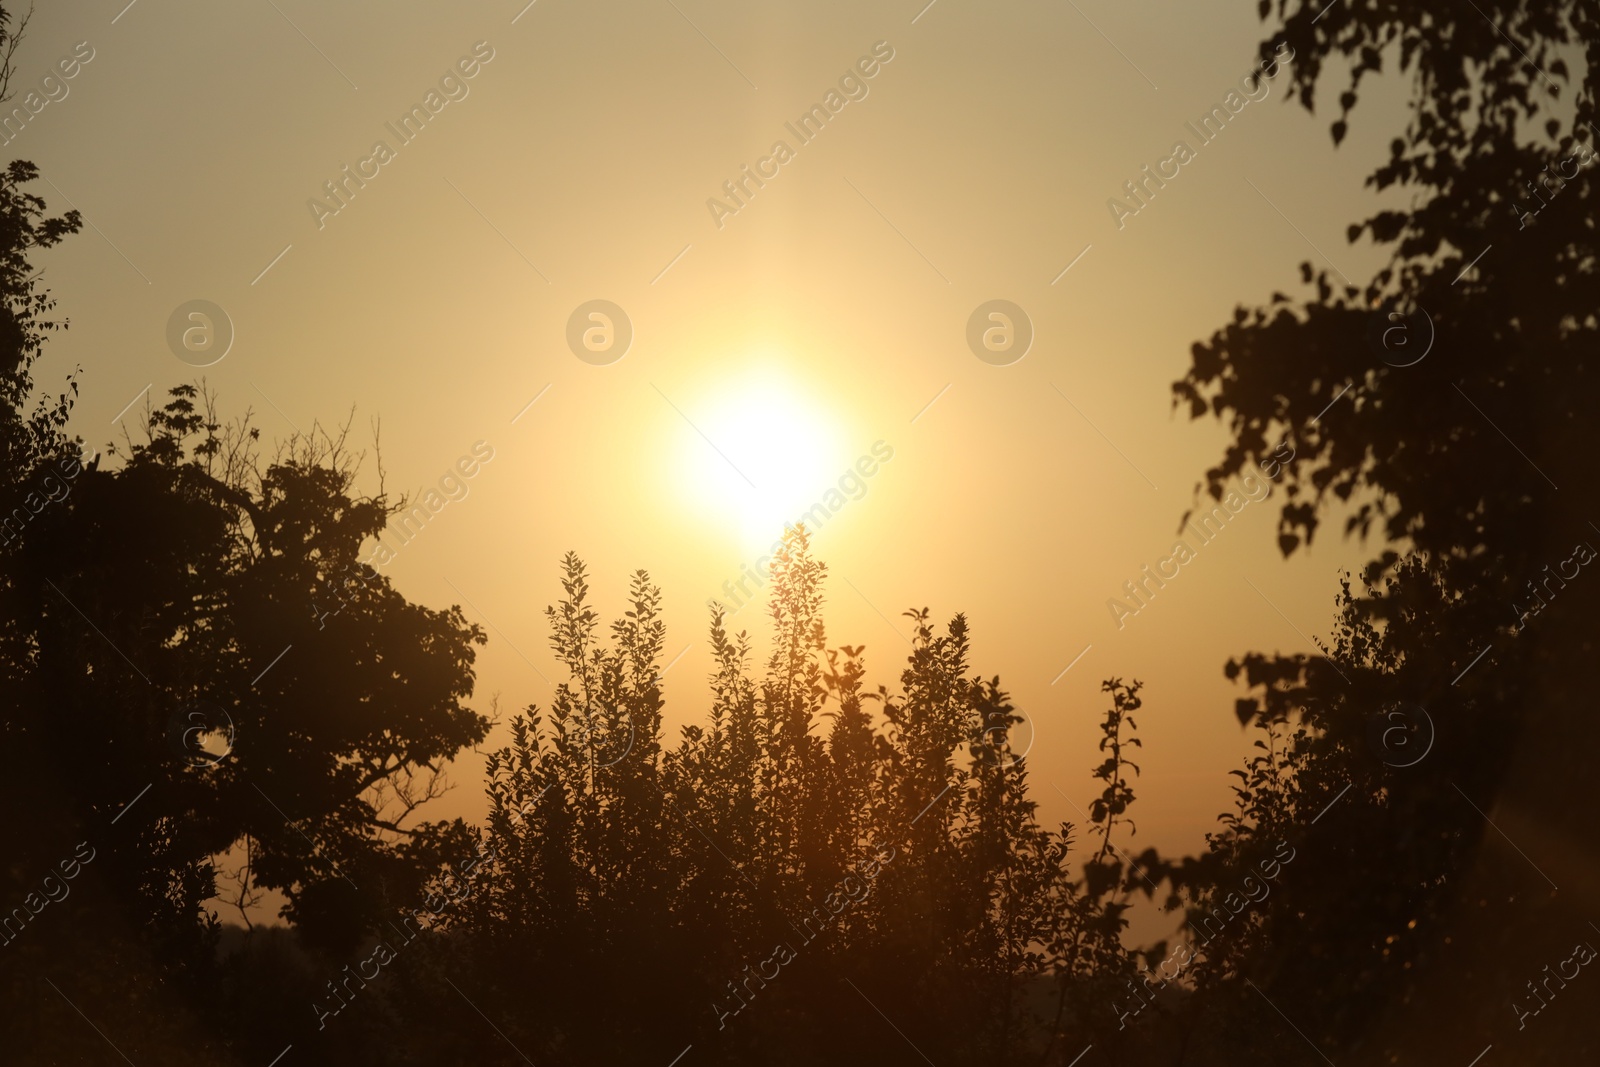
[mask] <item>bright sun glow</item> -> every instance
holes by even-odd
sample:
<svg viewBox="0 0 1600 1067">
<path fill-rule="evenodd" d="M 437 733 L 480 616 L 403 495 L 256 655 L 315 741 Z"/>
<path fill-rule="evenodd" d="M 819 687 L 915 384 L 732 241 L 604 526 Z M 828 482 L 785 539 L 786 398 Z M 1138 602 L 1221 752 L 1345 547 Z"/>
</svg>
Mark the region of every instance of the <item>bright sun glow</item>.
<svg viewBox="0 0 1600 1067">
<path fill-rule="evenodd" d="M 755 372 L 721 385 L 684 405 L 684 412 L 700 431 L 683 434 L 679 469 L 684 474 L 687 503 L 713 522 L 728 527 L 741 542 L 766 543 L 780 535 L 785 524 L 793 522 L 833 484 L 852 458 L 841 430 L 826 407 L 789 378 L 773 370 Z"/>
</svg>

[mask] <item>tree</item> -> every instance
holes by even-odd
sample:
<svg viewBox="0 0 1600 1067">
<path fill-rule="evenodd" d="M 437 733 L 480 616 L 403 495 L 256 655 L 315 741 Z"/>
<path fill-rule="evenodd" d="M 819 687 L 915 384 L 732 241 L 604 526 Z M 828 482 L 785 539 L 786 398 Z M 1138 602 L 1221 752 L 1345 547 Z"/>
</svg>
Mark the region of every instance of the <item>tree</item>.
<svg viewBox="0 0 1600 1067">
<path fill-rule="evenodd" d="M 411 604 L 371 569 L 347 583 L 363 543 L 381 529 L 391 511 L 382 499 L 352 499 L 353 464 L 341 435 L 292 440 L 270 464 L 258 465 L 247 429 L 227 428 L 196 408 L 197 390 L 183 385 L 148 421 L 147 435 L 115 470 L 86 471 L 73 494 L 39 516 L 23 537 L 16 582 L 34 644 L 27 664 L 38 701 L 23 727 L 43 753 L 70 753 L 76 805 L 86 819 L 108 819 L 149 783 L 153 801 L 123 824 L 130 834 L 149 834 L 128 873 L 153 911 L 176 925 L 213 893 L 210 860 L 247 836 L 253 844 L 251 880 L 288 893 L 293 914 L 332 907 L 355 928 L 380 905 L 375 889 L 383 876 L 402 882 L 410 862 L 391 843 L 402 838 L 412 850 L 445 832 L 444 827 L 407 827 L 404 820 L 439 789 L 444 761 L 485 736 L 488 721 L 463 703 L 471 690 L 473 647 L 485 639 L 455 608 L 439 612 Z M 175 897 L 170 878 L 181 870 L 186 888 Z"/>
<path fill-rule="evenodd" d="M 104 953 L 140 960 L 153 972 L 188 976 L 187 993 L 205 1001 L 215 927 L 216 857 L 243 846 L 243 900 L 261 886 L 282 889 L 304 938 L 334 951 L 358 942 L 394 892 L 419 884 L 467 839 L 460 824 L 404 825 L 415 809 L 443 788 L 443 763 L 487 734 L 488 720 L 468 707 L 475 647 L 485 638 L 455 610 L 434 611 L 409 603 L 382 577 L 356 564 L 362 543 L 382 528 L 393 509 L 384 499 L 357 498 L 343 432 L 293 439 L 262 464 L 246 423 L 223 427 L 194 386 L 178 387 L 112 465 L 86 458 L 66 430 L 76 386 L 53 398 L 37 399 L 30 372 L 50 331 L 62 328 L 30 257 L 79 229 L 78 214 L 47 218 L 43 201 L 21 189 L 38 171 L 18 160 L 0 178 L 0 597 L 0 738 L 10 766 L 2 790 L 8 811 L 38 810 L 36 820 L 6 820 L 6 899 L 37 899 L 36 879 L 80 843 L 97 857 L 74 892 L 99 899 L 103 919 L 65 929 L 41 908 L 28 923 L 25 951 L 74 960 L 85 976 Z M 37 1016 L 36 990 L 8 971 L 6 1003 Z M 70 940 L 78 951 L 51 954 Z"/>
<path fill-rule="evenodd" d="M 1116 1022 L 1095 1000 L 1133 971 L 1119 941 L 1130 891 L 1154 892 L 1111 844 L 1133 798 L 1125 777 L 1138 687 L 1113 686 L 1107 791 L 1092 816 L 1101 851 L 1076 875 L 1070 825 L 1057 833 L 1039 825 L 1014 731 L 1024 720 L 999 683 L 970 673 L 967 622 L 959 614 L 938 634 L 922 609 L 898 692 L 866 693 L 864 647 L 827 648 L 823 613 L 826 566 L 811 556 L 806 532 L 791 530 L 768 589 L 775 634 L 764 680 L 752 679 L 749 635 L 728 635 L 720 610 L 710 616 L 711 703 L 706 723 L 686 725 L 671 748 L 660 743 L 658 592 L 643 572 L 632 576 L 625 612 L 603 641 L 585 566 L 571 553 L 562 562 L 563 599 L 547 610 L 553 648 L 568 672 L 547 709 L 531 706 L 511 722 L 512 743 L 488 756 L 490 814 L 485 845 L 498 860 L 467 908 L 456 963 L 512 1039 L 556 1062 L 611 1062 L 654 1055 L 677 1033 L 708 1062 L 832 1063 L 846 1045 L 857 1058 L 897 1054 L 898 1035 L 881 1025 L 878 1008 L 958 1063 L 1016 1064 L 1066 1052 L 1047 1045 L 1041 990 L 1048 983 L 1061 993 L 1054 1028 L 1098 1035 Z M 609 1021 L 602 1031 L 572 1025 L 599 1013 Z"/>
<path fill-rule="evenodd" d="M 1206 857 L 1178 874 L 1196 909 L 1209 907 L 1280 833 L 1302 854 L 1241 940 L 1213 950 L 1200 965 L 1210 993 L 1195 1002 L 1260 1015 L 1243 978 L 1302 1007 L 1298 1023 L 1331 1054 L 1353 1047 L 1441 977 L 1447 922 L 1482 932 L 1465 901 L 1483 895 L 1483 817 L 1463 797 L 1486 807 L 1509 794 L 1580 835 L 1598 812 L 1581 784 L 1597 734 L 1586 693 L 1594 588 L 1575 579 L 1594 552 L 1589 507 L 1597 477 L 1586 457 L 1595 445 L 1597 290 L 1595 223 L 1600 16 L 1593 5 L 1522 0 L 1417 6 L 1261 0 L 1260 13 L 1295 50 L 1290 96 L 1311 111 L 1330 77 L 1347 76 L 1329 132 L 1338 145 L 1351 127 L 1365 76 L 1396 68 L 1407 77 L 1411 117 L 1367 185 L 1408 194 L 1412 210 L 1380 210 L 1347 231 L 1391 249 L 1392 262 L 1363 285 L 1308 262 L 1300 267 L 1305 296 L 1245 310 L 1193 350 L 1192 366 L 1173 393 L 1193 417 L 1217 416 L 1233 438 L 1202 484 L 1216 498 L 1230 478 L 1258 466 L 1284 476 L 1279 545 L 1287 556 L 1309 545 L 1325 518 L 1343 514 L 1346 532 L 1381 537 L 1380 555 L 1339 601 L 1336 641 L 1323 657 L 1247 656 L 1227 669 L 1256 690 L 1239 714 L 1267 730 L 1266 755 L 1244 772 L 1240 811 Z M 1422 763 L 1398 765 L 1382 739 L 1409 735 L 1415 745 L 1436 744 Z M 1543 910 L 1507 912 L 1524 941 Z M 1346 785 L 1350 792 L 1308 831 Z"/>
</svg>

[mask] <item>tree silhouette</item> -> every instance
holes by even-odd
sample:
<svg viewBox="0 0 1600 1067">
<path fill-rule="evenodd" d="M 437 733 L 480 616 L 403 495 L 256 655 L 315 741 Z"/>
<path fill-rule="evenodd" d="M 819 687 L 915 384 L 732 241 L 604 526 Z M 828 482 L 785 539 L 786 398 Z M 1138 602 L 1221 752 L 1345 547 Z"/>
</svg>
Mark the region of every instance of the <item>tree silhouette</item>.
<svg viewBox="0 0 1600 1067">
<path fill-rule="evenodd" d="M 43 202 L 20 189 L 37 171 L 19 161 L 0 180 L 0 286 L 5 293 L 0 364 L 0 503 L 8 510 L 0 551 L 0 595 L 4 600 L 0 732 L 11 766 L 4 787 L 8 811 L 37 808 L 49 814 L 27 826 L 7 825 L 6 898 L 17 901 L 81 840 L 94 855 L 75 891 L 98 901 L 100 942 L 61 929 L 65 916 L 25 908 L 7 932 L 8 943 L 24 921 L 29 951 L 74 942 L 79 974 L 106 953 L 132 953 L 174 990 L 208 1000 L 216 918 L 205 904 L 217 891 L 214 858 L 244 844 L 246 886 L 280 888 L 303 939 L 335 952 L 359 941 L 387 905 L 385 886 L 417 885 L 470 838 L 460 824 L 409 824 L 412 811 L 441 788 L 444 762 L 485 736 L 489 720 L 468 708 L 475 646 L 485 638 L 454 609 L 436 612 L 408 602 L 379 574 L 350 581 L 362 543 L 381 529 L 396 506 L 353 492 L 354 464 L 341 433 L 292 439 L 264 463 L 246 424 L 222 426 L 195 386 L 180 386 L 111 460 L 87 459 L 65 430 L 75 390 L 35 403 L 30 371 L 55 320 L 29 257 L 78 229 L 77 214 L 47 219 Z M 37 1002 L 37 982 L 7 968 L 8 1002 L 29 1015 Z M 317 609 L 337 597 L 337 613 Z"/>
<path fill-rule="evenodd" d="M 289 893 L 292 911 L 333 907 L 355 922 L 378 903 L 357 889 L 365 875 L 375 880 L 443 829 L 403 825 L 413 808 L 435 790 L 443 761 L 484 737 L 488 722 L 463 704 L 471 689 L 473 649 L 484 637 L 455 610 L 438 612 L 407 603 L 380 575 L 346 591 L 342 609 L 330 619 L 312 603 L 388 519 L 382 500 L 351 499 L 352 469 L 340 438 L 299 440 L 259 471 L 248 431 L 223 428 L 195 409 L 196 389 L 179 386 L 117 469 L 85 472 L 74 493 L 35 519 L 22 539 L 16 583 L 34 644 L 31 668 L 50 694 L 49 711 L 33 726 L 48 752 L 69 753 L 78 803 L 87 818 L 109 818 L 149 783 L 156 801 L 122 825 L 141 839 L 128 874 L 151 909 L 176 924 L 214 893 L 209 860 L 246 836 L 253 842 L 251 880 Z M 163 883 L 168 871 L 190 869 L 185 891 L 175 898 Z M 207 752 L 195 732 L 224 734 L 225 751 Z"/>
<path fill-rule="evenodd" d="M 1409 1045 L 1399 1014 L 1497 956 L 1505 960 L 1555 916 L 1539 873 L 1505 896 L 1499 862 L 1484 855 L 1485 809 L 1504 796 L 1581 838 L 1597 813 L 1581 783 L 1597 735 L 1586 692 L 1594 590 L 1575 580 L 1591 542 L 1592 451 L 1597 292 L 1595 278 L 1597 15 L 1593 5 L 1501 2 L 1400 8 L 1262 0 L 1296 53 L 1290 94 L 1310 111 L 1332 71 L 1348 71 L 1331 134 L 1337 145 L 1349 130 L 1363 78 L 1398 60 L 1412 108 L 1368 186 L 1407 192 L 1411 210 L 1382 209 L 1348 230 L 1390 249 L 1393 260 L 1364 286 L 1308 262 L 1300 268 L 1307 295 L 1245 310 L 1194 350 L 1191 370 L 1174 387 L 1176 404 L 1225 422 L 1233 438 L 1203 485 L 1215 498 L 1230 478 L 1259 464 L 1283 469 L 1280 544 L 1285 556 L 1308 547 L 1325 517 L 1343 516 L 1346 533 L 1378 534 L 1384 545 L 1358 584 L 1345 583 L 1334 646 L 1322 657 L 1247 656 L 1227 668 L 1256 691 L 1239 713 L 1266 731 L 1265 754 L 1243 773 L 1240 808 L 1207 855 L 1177 873 L 1197 915 L 1279 835 L 1300 855 L 1242 933 L 1203 956 L 1195 1017 L 1210 1042 L 1266 1009 L 1245 978 L 1276 1002 L 1297 1004 L 1299 1026 L 1330 1055 L 1374 1039 Z M 1575 1047 L 1548 1029 L 1546 1050 Z"/>
<path fill-rule="evenodd" d="M 554 650 L 569 672 L 546 711 L 532 706 L 511 721 L 512 744 L 490 755 L 486 849 L 498 859 L 462 913 L 453 958 L 512 1041 L 556 1062 L 590 1063 L 651 1054 L 678 1033 L 712 1062 L 822 1062 L 845 1041 L 858 1056 L 897 1055 L 900 1036 L 882 1025 L 879 1010 L 961 1063 L 1066 1062 L 1067 1050 L 1049 1034 L 1105 1032 L 1116 1017 L 1086 1002 L 1132 970 L 1120 941 L 1129 891 L 1143 889 L 1112 840 L 1132 798 L 1122 772 L 1137 687 L 1112 686 L 1110 779 L 1091 819 L 1102 851 L 1075 877 L 1070 825 L 1054 832 L 1038 825 L 1014 731 L 1024 721 L 998 683 L 971 674 L 965 618 L 936 633 L 925 610 L 909 612 L 916 628 L 898 692 L 865 693 L 862 647 L 827 648 L 823 620 L 825 565 L 813 559 L 803 528 L 789 533 L 769 587 L 775 635 L 764 681 L 751 679 L 748 635 L 729 636 L 720 610 L 708 620 L 714 661 L 708 723 L 684 727 L 676 747 L 660 742 L 658 592 L 643 572 L 632 577 L 627 610 L 602 644 L 584 564 L 571 553 L 562 563 L 564 600 L 547 611 Z M 625 1004 L 600 1032 L 572 1023 Z"/>
</svg>

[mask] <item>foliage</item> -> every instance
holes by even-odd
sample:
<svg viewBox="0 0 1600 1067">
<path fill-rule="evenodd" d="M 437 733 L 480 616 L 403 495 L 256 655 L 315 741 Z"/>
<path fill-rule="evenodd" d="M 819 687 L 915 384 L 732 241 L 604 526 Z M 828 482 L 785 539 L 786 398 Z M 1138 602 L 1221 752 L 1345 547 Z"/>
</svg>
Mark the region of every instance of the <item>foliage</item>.
<svg viewBox="0 0 1600 1067">
<path fill-rule="evenodd" d="M 1174 870 L 1193 917 L 1230 889 L 1275 837 L 1289 839 L 1302 858 L 1285 868 L 1282 886 L 1198 966 L 1195 1025 L 1214 1038 L 1262 1009 L 1246 978 L 1276 1003 L 1296 1003 L 1298 1025 L 1325 1051 L 1400 1038 L 1405 1008 L 1450 985 L 1440 962 L 1455 950 L 1446 931 L 1500 926 L 1483 947 L 1532 938 L 1545 908 L 1490 908 L 1482 807 L 1501 797 L 1580 839 L 1599 812 L 1583 782 L 1597 732 L 1587 687 L 1595 593 L 1569 570 L 1590 539 L 1595 423 L 1583 415 L 1597 400 L 1596 160 L 1600 17 L 1594 5 L 1513 0 L 1407 5 L 1260 0 L 1296 53 L 1291 96 L 1310 111 L 1330 78 L 1347 77 L 1329 133 L 1337 144 L 1350 132 L 1365 77 L 1389 70 L 1409 97 L 1408 118 L 1367 185 L 1407 196 L 1409 209 L 1385 208 L 1350 226 L 1347 237 L 1387 247 L 1392 261 L 1364 285 L 1306 262 L 1300 270 L 1306 293 L 1247 310 L 1193 348 L 1191 369 L 1174 387 L 1174 404 L 1225 423 L 1232 439 L 1202 484 L 1211 494 L 1289 440 L 1279 538 L 1285 556 L 1307 548 L 1325 518 L 1343 517 L 1345 530 L 1384 542 L 1357 588 L 1346 582 L 1335 646 L 1322 657 L 1245 656 L 1227 668 L 1256 692 L 1240 705 L 1240 719 L 1263 730 L 1262 755 L 1241 773 L 1240 806 L 1205 855 Z M 1384 761 L 1382 733 L 1399 701 L 1426 709 L 1432 752 L 1415 766 Z M 1399 1046 L 1371 1048 L 1373 1057 L 1400 1057 Z"/>
<path fill-rule="evenodd" d="M 936 633 L 925 611 L 910 612 L 916 631 L 898 692 L 863 693 L 861 647 L 826 648 L 822 615 L 826 567 L 811 556 L 804 529 L 790 532 L 770 585 L 775 644 L 763 679 L 753 679 L 748 635 L 729 636 L 720 611 L 710 618 L 712 704 L 707 724 L 685 726 L 675 748 L 660 743 L 658 591 L 642 572 L 632 578 L 627 611 L 603 646 L 583 564 L 570 553 L 562 565 L 564 601 L 548 609 L 554 651 L 569 671 L 546 712 L 532 706 L 511 721 L 512 744 L 489 755 L 488 847 L 503 859 L 469 906 L 462 947 L 495 985 L 483 994 L 532 1047 L 564 1063 L 645 1055 L 667 1033 L 682 1032 L 705 1044 L 707 1058 L 731 1062 L 783 1046 L 795 1063 L 825 1057 L 838 1034 L 819 1039 L 809 1023 L 822 1012 L 847 1014 L 838 1024 L 887 1049 L 872 1004 L 959 1057 L 1014 1062 L 1039 1055 L 1045 1039 L 1035 983 L 1051 977 L 1066 1003 L 1085 990 L 1095 968 L 1119 960 L 1122 903 L 1109 901 L 1116 875 L 1092 889 L 1070 872 L 1070 826 L 1054 833 L 1038 825 L 1027 789 L 1025 753 L 1011 751 L 1012 730 L 1023 721 L 998 683 L 971 674 L 965 618 Z M 656 992 L 603 1033 L 571 1031 L 570 1022 L 642 985 Z M 1106 842 L 1132 796 L 1112 786 L 1094 823 Z M 519 991 L 555 969 L 572 978 L 530 1002 Z M 1092 1026 L 1087 1005 L 1075 1004 L 1074 1029 Z M 796 960 L 774 964 L 774 943 L 788 948 Z"/>
</svg>

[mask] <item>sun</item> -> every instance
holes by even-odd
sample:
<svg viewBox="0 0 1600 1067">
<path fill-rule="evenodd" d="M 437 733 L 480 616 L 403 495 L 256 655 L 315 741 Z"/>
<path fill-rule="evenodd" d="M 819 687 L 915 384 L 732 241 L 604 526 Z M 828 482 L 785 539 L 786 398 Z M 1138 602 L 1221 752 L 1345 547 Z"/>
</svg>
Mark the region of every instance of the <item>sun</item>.
<svg viewBox="0 0 1600 1067">
<path fill-rule="evenodd" d="M 683 412 L 697 432 L 683 434 L 676 468 L 681 474 L 685 502 L 712 523 L 744 543 L 769 544 L 831 486 L 850 459 L 835 413 L 800 382 L 773 366 L 751 370 L 686 399 Z"/>
</svg>

